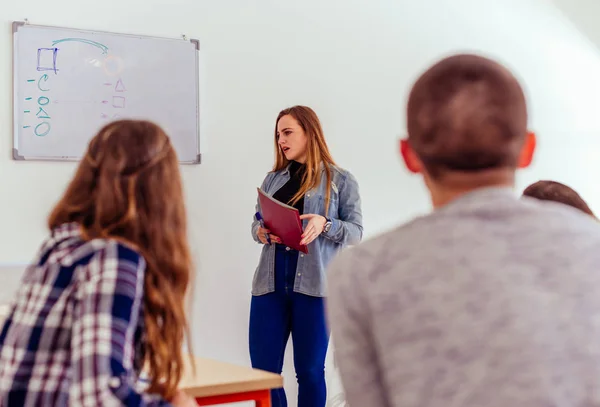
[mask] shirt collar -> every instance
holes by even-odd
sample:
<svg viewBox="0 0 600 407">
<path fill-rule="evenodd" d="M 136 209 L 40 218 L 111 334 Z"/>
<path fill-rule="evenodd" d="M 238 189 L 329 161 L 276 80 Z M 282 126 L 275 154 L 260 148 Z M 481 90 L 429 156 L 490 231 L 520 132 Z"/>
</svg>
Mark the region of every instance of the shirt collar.
<svg viewBox="0 0 600 407">
<path fill-rule="evenodd" d="M 290 173 L 291 169 L 292 162 L 289 162 L 284 171 L 284 175 L 285 173 L 286 175 Z M 320 164 L 320 169 L 323 170 L 324 168 L 324 164 L 322 161 Z"/>
<path fill-rule="evenodd" d="M 79 224 L 75 222 L 71 222 L 69 223 L 65 223 L 60 225 L 56 227 L 52 230 L 52 235 L 54 239 L 59 240 L 63 240 L 75 237 L 81 236 L 81 229 Z"/>
<path fill-rule="evenodd" d="M 462 212 L 466 210 L 471 211 L 481 209 L 489 209 L 503 207 L 519 201 L 515 193 L 514 189 L 510 187 L 482 187 L 464 194 L 435 211 L 437 212 Z"/>
</svg>

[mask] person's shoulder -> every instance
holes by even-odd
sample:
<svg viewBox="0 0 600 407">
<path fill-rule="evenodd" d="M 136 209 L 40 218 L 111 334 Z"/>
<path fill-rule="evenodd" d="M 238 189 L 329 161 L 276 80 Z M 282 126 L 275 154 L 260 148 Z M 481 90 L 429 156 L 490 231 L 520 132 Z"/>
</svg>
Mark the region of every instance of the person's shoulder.
<svg viewBox="0 0 600 407">
<path fill-rule="evenodd" d="M 549 200 L 543 200 L 527 196 L 523 196 L 519 198 L 520 204 L 524 207 L 533 210 L 537 211 L 541 213 L 544 212 L 557 214 L 561 214 L 575 213 L 584 214 L 583 212 L 569 205 Z"/>
<path fill-rule="evenodd" d="M 563 232 L 575 235 L 581 235 L 587 238 L 591 238 L 600 239 L 600 223 L 596 218 L 573 207 L 558 202 L 537 200 L 533 198 L 523 197 L 521 200 L 523 207 L 529 212 L 527 218 L 540 224 L 543 229 L 549 229 L 559 233 Z"/>
<path fill-rule="evenodd" d="M 275 177 L 283 172 L 283 170 L 277 170 L 279 171 L 271 170 L 270 171 L 266 173 L 264 180 L 267 181 L 268 181 Z"/>
<path fill-rule="evenodd" d="M 569 223 L 573 222 L 577 225 L 589 226 L 589 225 L 599 221 L 592 216 L 585 213 L 580 210 L 565 204 L 557 202 L 545 200 L 540 200 L 528 197 L 521 197 L 520 200 L 522 207 L 534 213 L 539 217 L 544 217 L 561 221 L 569 221 Z"/>
<path fill-rule="evenodd" d="M 352 176 L 352 173 L 348 170 L 339 166 L 335 165 L 329 165 L 329 167 L 334 175 L 338 175 L 344 177 Z"/>
<path fill-rule="evenodd" d="M 136 279 L 143 277 L 140 273 L 146 266 L 146 262 L 144 257 L 138 249 L 132 244 L 121 239 L 113 238 L 96 238 L 86 242 L 81 249 L 81 255 L 73 257 L 81 264 L 85 266 L 87 276 L 84 278 L 96 278 L 108 274 L 127 276 Z"/>
<path fill-rule="evenodd" d="M 356 246 L 345 249 L 342 253 L 335 258 L 331 268 L 332 278 L 336 278 L 335 274 L 346 275 L 359 274 L 364 278 L 368 279 L 372 272 L 377 270 L 391 262 L 397 259 L 408 259 L 413 253 L 414 244 L 414 239 L 420 235 L 417 231 L 425 227 L 427 223 L 423 221 L 428 216 L 420 217 L 382 233 L 372 238 L 368 239 Z"/>
<path fill-rule="evenodd" d="M 110 239 L 105 242 L 105 250 L 111 250 L 114 255 L 114 257 L 119 259 L 119 261 L 125 261 L 137 264 L 145 263 L 145 259 L 141 253 L 133 244 L 122 240 Z"/>
<path fill-rule="evenodd" d="M 268 172 L 267 173 L 265 177 L 265 182 L 268 182 L 272 180 L 277 177 L 281 176 L 286 173 L 288 168 L 286 167 L 283 168 L 278 170 L 273 169 Z"/>
<path fill-rule="evenodd" d="M 276 170 L 272 170 L 268 172 L 267 172 L 263 180 L 261 187 L 264 190 L 268 190 L 270 185 L 276 177 L 281 175 L 284 171 L 285 170 L 274 171 Z"/>
<path fill-rule="evenodd" d="M 329 167 L 332 173 L 332 179 L 334 184 L 343 186 L 347 184 L 356 184 L 357 181 L 353 174 L 348 170 L 343 168 L 336 165 L 330 165 Z"/>
</svg>

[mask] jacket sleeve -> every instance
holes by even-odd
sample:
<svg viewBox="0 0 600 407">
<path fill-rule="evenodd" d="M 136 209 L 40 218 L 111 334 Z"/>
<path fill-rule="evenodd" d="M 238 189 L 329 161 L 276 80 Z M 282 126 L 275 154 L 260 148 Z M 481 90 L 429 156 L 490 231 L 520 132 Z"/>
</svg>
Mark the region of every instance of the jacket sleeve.
<svg viewBox="0 0 600 407">
<path fill-rule="evenodd" d="M 358 183 L 356 179 L 351 173 L 347 172 L 339 188 L 339 218 L 331 218 L 332 224 L 331 228 L 327 233 L 323 233 L 323 236 L 335 242 L 345 245 L 354 245 L 359 243 L 362 239 L 363 232 L 362 217 L 361 201 Z"/>
<path fill-rule="evenodd" d="M 257 232 L 260 225 L 259 221 L 256 217 L 256 213 L 260 213 L 261 209 L 257 196 L 257 202 L 255 208 L 255 213 L 253 216 L 253 221 L 251 227 L 251 231 L 253 240 L 258 243 L 262 244 L 257 235 Z M 271 178 L 269 173 L 265 178 L 261 186 L 261 189 L 266 192 Z"/>
</svg>

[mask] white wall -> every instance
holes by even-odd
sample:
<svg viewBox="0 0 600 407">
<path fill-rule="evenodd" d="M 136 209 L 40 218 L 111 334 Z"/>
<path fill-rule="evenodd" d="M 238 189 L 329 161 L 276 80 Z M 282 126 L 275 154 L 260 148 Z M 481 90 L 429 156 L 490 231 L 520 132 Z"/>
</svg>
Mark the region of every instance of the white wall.
<svg viewBox="0 0 600 407">
<path fill-rule="evenodd" d="M 354 172 L 362 188 L 365 230 L 368 237 L 430 208 L 419 179 L 407 176 L 396 155 L 396 141 L 404 132 L 404 103 L 408 89 L 418 72 L 445 53 L 467 50 L 478 51 L 503 59 L 526 83 L 531 105 L 531 124 L 540 136 L 540 153 L 533 169 L 523 174 L 519 186 L 540 178 L 552 178 L 571 184 L 600 212 L 600 195 L 594 175 L 600 172 L 600 160 L 596 159 L 600 122 L 593 117 L 600 106 L 600 53 L 547 0 L 425 0 L 421 1 L 349 0 L 260 1 L 244 0 L 109 0 L 85 3 L 67 0 L 57 0 L 51 4 L 40 0 L 6 1 L 0 13 L 0 110 L 2 137 L 0 144 L 0 263 L 27 263 L 45 235 L 44 222 L 49 208 L 57 200 L 73 170 L 73 163 L 11 162 L 11 48 L 10 21 L 28 18 L 31 23 L 176 37 L 183 34 L 200 39 L 203 54 L 201 111 L 204 148 L 203 165 L 184 168 L 192 240 L 198 263 L 193 322 L 195 353 L 239 363 L 247 363 L 247 325 L 251 280 L 259 249 L 248 236 L 256 189 L 272 162 L 272 134 L 276 115 L 281 108 L 300 103 L 312 106 L 320 114 L 330 146 L 338 163 Z M 292 400 L 295 394 L 293 370 L 288 358 L 287 384 Z M 16 278 L 5 273 L 0 279 Z"/>
<path fill-rule="evenodd" d="M 600 49 L 600 27 L 598 23 L 598 18 L 600 15 L 600 2 L 593 0 L 552 0 L 558 7 L 577 27 L 583 34 L 585 34 L 588 38 L 596 47 Z"/>
</svg>

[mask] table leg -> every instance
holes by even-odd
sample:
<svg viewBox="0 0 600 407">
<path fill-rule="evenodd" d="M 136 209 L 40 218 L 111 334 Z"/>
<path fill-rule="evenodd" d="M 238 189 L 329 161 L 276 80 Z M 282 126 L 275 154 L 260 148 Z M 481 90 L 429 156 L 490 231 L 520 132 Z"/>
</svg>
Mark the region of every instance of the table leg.
<svg viewBox="0 0 600 407">
<path fill-rule="evenodd" d="M 270 391 L 267 391 L 262 398 L 256 400 L 256 407 L 271 407 L 271 398 Z"/>
<path fill-rule="evenodd" d="M 259 390 L 261 391 L 256 391 L 241 393 L 221 395 L 196 398 L 196 401 L 199 406 L 206 406 L 247 401 L 255 401 L 257 407 L 271 407 L 271 401 L 270 390 Z"/>
</svg>

